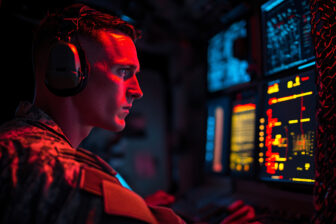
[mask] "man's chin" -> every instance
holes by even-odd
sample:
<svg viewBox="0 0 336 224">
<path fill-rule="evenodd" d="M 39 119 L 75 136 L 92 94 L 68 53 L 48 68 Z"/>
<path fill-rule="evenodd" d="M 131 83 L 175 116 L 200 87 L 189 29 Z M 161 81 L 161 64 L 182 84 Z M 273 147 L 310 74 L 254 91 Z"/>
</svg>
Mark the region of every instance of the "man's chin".
<svg viewBox="0 0 336 224">
<path fill-rule="evenodd" d="M 112 131 L 116 132 L 120 132 L 125 129 L 126 123 L 125 125 L 125 120 L 119 120 L 119 122 L 117 122 L 114 126 L 114 130 Z"/>
<path fill-rule="evenodd" d="M 124 119 L 116 119 L 107 121 L 106 120 L 103 124 L 102 122 L 101 125 L 95 125 L 98 127 L 114 132 L 120 132 L 125 129 L 126 123 Z"/>
</svg>

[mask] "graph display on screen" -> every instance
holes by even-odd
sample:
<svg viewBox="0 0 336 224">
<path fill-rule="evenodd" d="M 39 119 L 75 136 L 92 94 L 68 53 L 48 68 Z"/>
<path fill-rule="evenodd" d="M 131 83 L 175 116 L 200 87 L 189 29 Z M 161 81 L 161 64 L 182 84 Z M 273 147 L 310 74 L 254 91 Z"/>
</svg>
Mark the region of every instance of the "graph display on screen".
<svg viewBox="0 0 336 224">
<path fill-rule="evenodd" d="M 309 0 L 271 0 L 261 6 L 263 38 L 263 44 L 265 60 L 264 67 L 266 75 L 270 75 L 296 66 L 311 62 L 314 58 L 314 50 L 311 33 Z"/>
<path fill-rule="evenodd" d="M 225 173 L 228 168 L 228 154 L 229 130 L 228 130 L 230 123 L 229 117 L 230 115 L 230 99 L 227 97 L 221 97 L 221 98 L 209 101 L 208 106 L 207 129 L 206 141 L 205 160 L 205 168 L 207 172 L 216 173 Z"/>
<path fill-rule="evenodd" d="M 250 174 L 253 169 L 254 156 L 255 142 L 255 133 L 256 105 L 255 98 L 245 99 L 235 100 L 233 103 L 231 119 L 231 133 L 230 156 L 230 170 L 232 174 Z"/>
<path fill-rule="evenodd" d="M 237 84 L 248 82 L 250 81 L 250 77 L 247 71 L 248 65 L 248 61 L 235 52 L 235 49 L 241 48 L 244 39 L 247 35 L 246 21 L 240 21 L 235 23 L 234 23 L 227 29 L 217 34 L 209 41 L 208 48 L 208 73 L 207 77 L 208 81 L 208 91 L 213 92 L 218 91 Z"/>
<path fill-rule="evenodd" d="M 315 77 L 315 70 L 305 72 L 270 82 L 269 82 L 264 94 L 266 97 L 263 113 L 263 117 L 259 118 L 259 153 L 260 175 L 261 179 L 277 181 L 305 183 L 314 183 L 314 158 L 316 122 L 315 117 L 316 96 Z"/>
</svg>

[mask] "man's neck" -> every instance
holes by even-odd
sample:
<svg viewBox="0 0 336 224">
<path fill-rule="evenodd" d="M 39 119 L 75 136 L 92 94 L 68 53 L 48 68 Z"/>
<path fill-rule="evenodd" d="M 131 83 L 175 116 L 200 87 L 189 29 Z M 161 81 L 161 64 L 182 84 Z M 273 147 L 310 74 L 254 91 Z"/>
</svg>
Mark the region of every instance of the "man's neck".
<svg viewBox="0 0 336 224">
<path fill-rule="evenodd" d="M 81 122 L 80 116 L 70 100 L 63 99 L 61 100 L 52 100 L 53 104 L 47 103 L 43 103 L 37 100 L 33 103 L 40 108 L 51 117 L 62 130 L 65 135 L 68 139 L 73 147 L 77 148 L 82 141 L 87 137 L 92 129 L 92 127 L 86 125 Z"/>
</svg>

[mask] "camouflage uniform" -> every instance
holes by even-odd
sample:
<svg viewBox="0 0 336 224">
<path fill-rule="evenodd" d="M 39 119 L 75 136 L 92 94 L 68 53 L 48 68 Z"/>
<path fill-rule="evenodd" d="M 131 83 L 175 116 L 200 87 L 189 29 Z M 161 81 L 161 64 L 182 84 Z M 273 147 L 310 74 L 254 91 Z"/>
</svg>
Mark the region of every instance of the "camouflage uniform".
<svg viewBox="0 0 336 224">
<path fill-rule="evenodd" d="M 3 125 L 0 130 L 0 223 L 184 223 L 171 209 L 160 207 L 153 207 L 147 206 L 142 198 L 133 192 L 123 187 L 115 176 L 116 172 L 105 162 L 97 156 L 86 150 L 73 148 L 71 144 L 58 125 L 45 113 L 27 102 L 23 102 L 18 108 L 15 119 Z"/>
</svg>

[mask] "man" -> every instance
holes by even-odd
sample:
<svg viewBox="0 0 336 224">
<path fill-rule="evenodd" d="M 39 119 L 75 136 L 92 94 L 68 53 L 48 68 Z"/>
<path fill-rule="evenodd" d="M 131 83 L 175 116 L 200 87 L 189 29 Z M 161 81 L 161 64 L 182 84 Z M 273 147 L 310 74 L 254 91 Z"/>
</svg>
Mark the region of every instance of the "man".
<svg viewBox="0 0 336 224">
<path fill-rule="evenodd" d="M 77 147 L 94 126 L 117 132 L 125 128 L 125 117 L 129 114 L 133 101 L 143 96 L 136 75 L 139 71 L 140 67 L 134 42 L 139 33 L 129 24 L 113 16 L 99 12 L 81 4 L 77 4 L 64 9 L 61 13 L 50 14 L 43 20 L 36 33 L 33 50 L 34 67 L 36 79 L 35 97 L 33 105 L 27 102 L 22 103 L 17 110 L 16 119 L 7 123 L 0 130 L 0 223 L 185 223 L 173 211 L 167 208 L 149 205 L 137 194 L 123 187 L 116 177 L 116 172 L 98 156 Z M 255 217 L 250 207 L 235 203 L 231 209 L 240 211 L 229 218 L 227 222 L 235 219 L 247 221 Z"/>
</svg>

